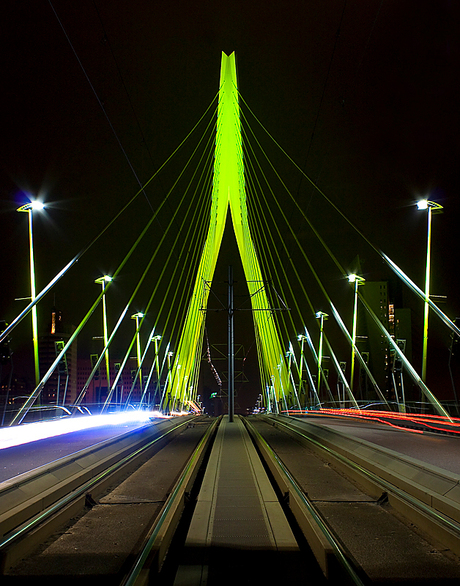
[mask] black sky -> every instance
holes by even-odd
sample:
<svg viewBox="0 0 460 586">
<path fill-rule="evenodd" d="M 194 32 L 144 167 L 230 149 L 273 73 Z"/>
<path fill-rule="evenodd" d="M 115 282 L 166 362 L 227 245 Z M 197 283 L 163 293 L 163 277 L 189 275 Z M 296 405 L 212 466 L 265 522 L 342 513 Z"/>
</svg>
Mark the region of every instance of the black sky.
<svg viewBox="0 0 460 586">
<path fill-rule="evenodd" d="M 23 306 L 13 300 L 28 294 L 26 217 L 14 211 L 26 200 L 25 193 L 40 194 L 49 205 L 46 215 L 35 222 L 38 289 L 44 286 L 65 263 L 91 241 L 138 189 L 138 181 L 145 182 L 192 128 L 217 93 L 221 51 L 236 51 L 240 92 L 258 118 L 292 158 L 372 242 L 387 253 L 423 289 L 426 217 L 413 206 L 421 195 L 442 203 L 446 213 L 435 218 L 433 229 L 433 293 L 447 295 L 446 313 L 452 318 L 460 315 L 458 222 L 460 218 L 459 188 L 459 8 L 455 1 L 342 0 L 282 2 L 241 0 L 232 3 L 129 0 L 82 0 L 78 2 L 9 0 L 2 8 L 0 223 L 2 246 L 0 261 L 0 317 L 11 321 Z M 94 298 L 94 278 L 115 268 L 120 249 L 138 233 L 151 210 L 164 198 L 174 166 L 149 193 L 150 203 L 141 198 L 136 213 L 119 226 L 119 237 L 102 243 L 70 281 L 57 290 L 56 304 L 65 308 L 71 322 L 80 319 L 76 308 Z M 346 229 L 311 186 L 273 149 L 274 161 L 292 191 L 346 268 L 351 268 L 358 253 L 371 280 L 385 277 L 381 262 Z M 286 201 L 286 209 L 295 231 L 301 236 L 307 228 Z M 219 270 L 226 271 L 226 258 Z"/>
</svg>

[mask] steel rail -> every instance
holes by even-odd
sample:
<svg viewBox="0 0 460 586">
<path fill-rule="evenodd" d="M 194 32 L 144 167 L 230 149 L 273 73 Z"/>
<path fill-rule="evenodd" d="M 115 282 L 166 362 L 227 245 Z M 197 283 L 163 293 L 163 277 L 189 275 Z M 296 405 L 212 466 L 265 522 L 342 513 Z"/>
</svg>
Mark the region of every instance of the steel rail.
<svg viewBox="0 0 460 586">
<path fill-rule="evenodd" d="M 312 517 L 318 528 L 331 547 L 334 555 L 336 559 L 346 574 L 356 586 L 364 586 L 364 584 L 340 543 L 333 533 L 325 523 L 322 517 L 303 491 L 281 460 L 262 436 L 247 420 L 243 420 L 246 426 L 258 445 L 262 445 L 265 453 L 262 452 L 263 456 L 268 455 L 277 466 L 290 489 L 292 489 L 304 507 Z M 325 567 L 322 571 L 325 572 Z"/>
<path fill-rule="evenodd" d="M 460 524 L 442 512 L 433 508 L 408 492 L 389 481 L 382 478 L 370 470 L 366 469 L 363 465 L 359 464 L 302 432 L 299 428 L 282 421 L 277 420 L 276 425 L 283 427 L 301 437 L 321 451 L 328 454 L 352 470 L 356 471 L 366 478 L 375 485 L 379 486 L 383 491 L 390 495 L 392 494 L 403 502 L 413 508 L 416 512 L 420 512 L 433 523 L 435 523 L 447 532 L 454 536 L 458 542 L 457 548 L 453 551 L 458 555 L 460 551 Z M 448 547 L 452 547 L 452 543 L 449 543 Z M 378 445 L 376 449 L 378 452 Z"/>
<path fill-rule="evenodd" d="M 188 420 L 182 422 L 166 431 L 162 434 L 110 466 L 105 470 L 101 472 L 72 491 L 23 524 L 0 542 L 0 556 L 6 548 L 26 537 L 26 535 L 39 525 L 45 522 L 53 515 L 74 501 L 85 495 L 99 483 L 141 455 L 146 451 L 182 427 L 189 424 Z"/>
<path fill-rule="evenodd" d="M 163 557 L 159 550 L 161 546 L 165 555 L 174 534 L 175 526 L 170 532 L 170 539 L 165 542 L 162 537 L 172 528 L 168 525 L 174 522 L 185 506 L 184 498 L 190 483 L 194 479 L 205 452 L 221 419 L 221 416 L 210 426 L 189 459 L 173 489 L 164 505 L 160 514 L 151 528 L 144 545 L 129 573 L 122 582 L 122 586 L 140 586 L 148 583 L 152 566 L 155 562 L 154 558 L 160 556 L 156 561 L 156 567 L 158 571 L 163 561 Z"/>
</svg>

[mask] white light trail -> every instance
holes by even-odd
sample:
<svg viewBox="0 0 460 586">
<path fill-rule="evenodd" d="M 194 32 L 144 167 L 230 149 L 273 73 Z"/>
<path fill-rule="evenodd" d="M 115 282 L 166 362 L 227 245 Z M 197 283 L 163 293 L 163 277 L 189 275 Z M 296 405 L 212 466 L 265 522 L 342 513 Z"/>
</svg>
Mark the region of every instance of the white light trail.
<svg viewBox="0 0 460 586">
<path fill-rule="evenodd" d="M 139 427 L 148 422 L 150 418 L 163 417 L 161 413 L 149 411 L 131 411 L 113 414 L 80 416 L 65 418 L 53 421 L 24 424 L 12 427 L 0 428 L 0 450 L 10 447 L 24 444 L 44 439 L 87 429 L 105 426 L 112 426 L 114 427 L 138 423 Z"/>
</svg>

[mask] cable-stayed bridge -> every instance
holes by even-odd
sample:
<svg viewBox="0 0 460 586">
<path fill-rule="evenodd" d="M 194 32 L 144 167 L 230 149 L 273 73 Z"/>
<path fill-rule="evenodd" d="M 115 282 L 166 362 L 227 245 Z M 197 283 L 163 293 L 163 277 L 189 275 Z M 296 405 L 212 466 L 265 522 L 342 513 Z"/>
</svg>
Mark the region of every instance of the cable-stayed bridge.
<svg viewBox="0 0 460 586">
<path fill-rule="evenodd" d="M 425 286 L 420 287 L 390 258 L 373 244 L 371 238 L 354 227 L 352 219 L 307 178 L 316 197 L 329 208 L 325 222 L 349 238 L 349 228 L 378 261 L 385 263 L 392 281 L 422 301 L 424 322 L 422 366 L 412 362 L 410 321 L 382 282 L 372 277 L 372 271 L 362 272 L 358 256 L 353 273 L 344 269 L 342 250 L 333 250 L 322 235 L 324 228 L 313 223 L 308 212 L 298 205 L 284 178 L 273 167 L 262 141 L 273 141 L 239 94 L 234 55 L 223 56 L 219 91 L 206 112 L 177 150 L 188 148 L 189 156 L 165 198 L 152 213 L 138 236 L 133 238 L 114 272 L 97 280 L 103 287 L 70 336 L 56 346 L 56 358 L 40 369 L 37 326 L 34 331 L 35 388 L 11 422 L 20 423 L 42 394 L 51 377 L 56 386 L 56 373 L 67 363 L 75 341 L 83 336 L 96 312 L 103 311 L 102 351 L 94 358 L 88 378 L 74 393 L 54 392 L 55 402 L 77 407 L 87 402 L 88 391 L 102 371 L 105 376 L 106 393 L 100 407 L 104 413 L 115 401 L 121 409 L 133 403 L 142 408 L 153 402 L 163 411 L 182 410 L 197 402 L 204 351 L 205 330 L 209 298 L 225 228 L 234 234 L 238 249 L 231 263 L 241 262 L 248 298 L 245 309 L 251 308 L 260 379 L 259 406 L 274 414 L 291 409 L 358 407 L 361 400 L 378 403 L 388 409 L 406 413 L 408 403 L 419 402 L 419 407 L 445 417 L 457 414 L 446 410 L 426 382 L 428 319 L 441 321 L 455 344 L 460 332 L 457 326 L 430 297 L 430 260 L 428 255 Z M 91 242 L 66 265 L 42 291 L 36 293 L 33 257 L 33 217 L 37 212 L 30 203 L 22 207 L 29 215 L 32 301 L 1 334 L 6 354 L 8 338 L 23 319 L 35 319 L 40 303 L 86 257 L 97 258 L 99 244 L 105 239 L 118 239 L 116 227 L 161 171 L 161 167 Z M 139 268 L 125 289 L 125 304 L 108 326 L 107 305 L 111 303 L 111 292 L 133 267 Z M 119 394 L 120 382 L 132 356 L 137 356 L 131 387 Z M 136 320 L 135 331 L 120 343 L 121 326 L 131 317 Z M 125 347 L 113 374 L 110 355 L 115 345 Z M 225 369 L 229 396 L 233 394 L 232 360 Z M 429 239 L 431 235 L 431 215 L 441 210 L 441 205 L 428 201 Z M 231 319 L 238 308 L 219 299 Z M 141 269 L 138 252 L 146 249 L 150 251 Z M 163 225 L 162 210 L 170 208 L 167 225 Z M 291 173 L 304 173 L 291 160 Z M 213 369 L 212 357 L 208 350 L 208 360 Z"/>
<path fill-rule="evenodd" d="M 222 566 L 231 554 L 237 573 L 267 580 L 280 579 L 290 568 L 296 581 L 302 566 L 301 532 L 319 566 L 315 584 L 344 577 L 356 584 L 382 579 L 354 543 L 342 548 L 339 517 L 360 519 L 361 527 L 384 523 L 367 520 L 367 507 L 379 512 L 388 503 L 411 520 L 424 518 L 423 529 L 458 556 L 459 515 L 455 488 L 460 471 L 456 463 L 440 471 L 430 439 L 422 435 L 426 430 L 443 432 L 443 449 L 453 450 L 458 426 L 456 401 L 442 401 L 426 382 L 429 319 L 442 322 L 454 345 L 460 330 L 430 297 L 429 253 L 424 289 L 354 225 L 351 218 L 304 175 L 328 212 L 328 224 L 362 241 L 398 284 L 421 302 L 424 319 L 421 369 L 409 359 L 411 335 L 404 307 L 394 306 L 386 282 L 361 269 L 359 258 L 353 272 L 344 269 L 343 250 L 334 250 L 310 216 L 300 205 L 266 153 L 265 142 L 274 142 L 239 94 L 234 54 L 223 54 L 218 94 L 173 156 L 188 148 L 185 164 L 162 202 L 152 210 L 140 233 L 134 235 L 114 271 L 95 280 L 102 287 L 71 334 L 59 337 L 59 325 L 52 321 L 50 335 L 56 336 L 55 353 L 45 369 L 40 361 L 40 333 L 32 322 L 36 385 L 16 411 L 5 407 L 6 422 L 19 437 L 36 405 L 64 413 L 64 426 L 85 410 L 103 414 L 138 411 L 145 421 L 95 440 L 74 437 L 68 429 L 58 432 L 64 442 L 84 442 L 54 461 L 55 444 L 44 446 L 38 474 L 16 467 L 31 443 L 12 440 L 6 468 L 15 469 L 0 488 L 9 504 L 2 509 L 4 565 L 9 569 L 23 553 L 14 547 L 39 528 L 34 517 L 61 514 L 75 496 L 89 509 L 104 506 L 96 500 L 117 474 L 139 466 L 137 458 L 141 452 L 159 476 L 161 467 L 152 457 L 176 434 L 190 439 L 180 456 L 162 454 L 174 470 L 170 494 L 143 497 L 138 485 L 133 502 L 165 505 L 147 513 L 156 519 L 127 577 L 121 569 L 101 569 L 124 583 L 144 583 L 163 569 L 166 536 L 173 533 L 186 502 L 192 499 L 195 512 L 188 527 L 183 552 L 172 583 L 222 583 Z M 259 373 L 257 411 L 267 415 L 253 424 L 233 420 L 234 370 L 234 319 L 245 308 L 252 317 Z M 38 293 L 34 290 L 33 203 L 25 204 L 30 232 L 31 302 L 2 333 L 5 371 L 10 360 L 8 341 L 17 326 L 37 313 L 43 300 L 86 259 L 95 257 L 104 239 L 120 239 L 120 221 L 162 171 L 162 167 L 132 197 L 115 218 Z M 317 453 L 327 452 L 335 469 L 346 468 L 352 484 L 340 487 L 340 501 L 355 505 L 330 514 L 326 508 L 338 499 L 318 492 L 314 507 L 307 497 L 306 478 L 295 464 Z M 74 343 L 93 326 L 98 315 L 102 350 L 94 355 L 89 374 L 82 385 L 68 387 Z M 190 415 L 200 413 L 200 371 L 210 368 L 220 395 L 228 396 L 228 417 L 212 421 Z M 228 331 L 227 368 L 216 368 L 205 326 L 217 304 Z M 428 575 L 448 581 L 458 580 L 458 564 L 436 560 L 430 567 L 423 556 L 422 568 L 408 563 L 409 581 Z M 237 257 L 229 260 L 225 298 L 215 296 L 216 272 L 226 233 L 235 239 Z M 50 576 L 49 562 L 60 555 L 51 547 L 32 563 L 33 573 Z M 395 451 L 402 427 L 421 435 L 405 455 Z M 241 262 L 246 301 L 235 303 L 233 267 Z M 394 443 L 371 447 L 373 431 L 385 429 L 391 425 Z M 108 325 L 107 309 L 122 280 L 120 311 Z M 288 467 L 273 455 L 271 445 L 282 451 L 286 432 L 296 438 L 284 455 Z M 246 550 L 260 553 L 261 567 L 249 571 Z M 324 464 L 309 464 L 322 485 L 342 481 L 322 478 Z M 105 392 L 94 405 L 94 380 L 105 377 Z M 429 245 L 432 214 L 441 208 L 436 202 L 426 201 Z M 407 526 L 389 530 L 403 544 L 407 544 Z M 283 521 L 282 506 L 289 506 L 296 522 Z M 257 446 L 270 473 L 267 477 L 252 442 Z M 124 348 L 113 369 L 111 359 L 116 349 Z M 107 496 L 120 506 L 127 494 Z M 320 423 L 317 427 L 290 415 L 300 415 Z M 46 491 L 51 505 L 36 505 Z M 125 389 L 123 375 L 129 368 L 131 381 Z M 161 415 L 188 414 L 159 422 Z M 251 527 L 242 536 L 241 518 Z M 58 380 L 56 390 L 49 395 L 49 383 Z M 304 173 L 291 159 L 292 172 Z M 126 337 L 125 322 L 135 326 Z M 95 422 L 98 434 L 107 423 Z M 274 478 L 280 500 L 269 483 Z M 272 569 L 271 553 L 276 552 L 277 562 Z M 104 550 L 104 562 L 115 558 Z M 169 207 L 166 224 L 161 213 Z M 206 473 L 198 471 L 206 460 Z M 100 570 L 90 570 L 94 580 Z M 65 570 L 54 573 L 61 580 Z M 94 416 L 81 417 L 87 424 Z M 348 524 L 345 535 L 354 533 Z"/>
</svg>

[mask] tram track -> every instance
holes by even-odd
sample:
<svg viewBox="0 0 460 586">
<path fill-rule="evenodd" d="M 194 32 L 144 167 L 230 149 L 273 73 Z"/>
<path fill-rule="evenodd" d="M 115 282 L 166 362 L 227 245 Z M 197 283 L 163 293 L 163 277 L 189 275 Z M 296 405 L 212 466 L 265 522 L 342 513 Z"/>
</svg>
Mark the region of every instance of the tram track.
<svg viewBox="0 0 460 586">
<path fill-rule="evenodd" d="M 321 426 L 307 424 L 285 417 L 262 416 L 247 425 L 280 491 L 307 539 L 325 575 L 331 575 L 337 560 L 355 584 L 355 577 L 367 584 L 403 580 L 408 583 L 430 583 L 430 578 L 438 583 L 455 583 L 460 575 L 458 556 L 460 545 L 460 526 L 458 522 L 458 510 L 453 499 L 445 496 L 451 491 L 455 497 L 459 479 L 455 475 L 432 469 L 428 466 L 359 440 L 325 430 Z M 286 436 L 290 441 L 286 448 Z"/>
<path fill-rule="evenodd" d="M 123 469 L 124 456 L 108 466 L 105 481 L 96 475 L 78 488 L 71 491 L 79 504 L 54 502 L 53 506 L 60 509 L 58 522 L 62 527 L 56 532 L 55 512 L 35 527 L 25 530 L 22 525 L 9 532 L 0 547 L 3 572 L 2 583 L 18 586 L 45 575 L 49 586 L 66 581 L 68 586 L 84 582 L 131 586 L 142 586 L 154 582 L 162 586 L 177 584 L 215 584 L 206 578 L 177 583 L 176 571 L 190 523 L 199 500 L 200 488 L 220 419 L 192 418 L 171 426 L 145 445 L 152 444 L 149 448 L 131 450 L 136 453 L 131 463 L 126 462 L 122 479 L 115 479 L 113 467 Z M 332 583 L 362 585 L 403 581 L 408 584 L 429 583 L 432 575 L 438 584 L 454 584 L 460 579 L 460 565 L 455 554 L 460 532 L 455 519 L 449 516 L 447 526 L 451 546 L 440 546 L 439 533 L 430 534 L 419 520 L 428 516 L 434 508 L 422 502 L 418 508 L 414 495 L 403 496 L 403 488 L 391 485 L 389 478 L 380 478 L 376 471 L 376 458 L 368 457 L 372 470 L 366 470 L 363 461 L 353 462 L 352 449 L 344 456 L 343 437 L 336 450 L 332 448 L 332 437 L 319 439 L 302 424 L 285 417 L 256 417 L 243 420 L 272 483 L 297 540 L 301 556 L 288 559 L 308 560 L 309 585 Z M 287 571 L 304 576 L 303 561 Z M 210 462 L 212 469 L 219 470 L 222 464 L 213 457 Z M 23 539 L 11 540 L 14 531 L 23 531 Z M 25 554 L 39 543 L 43 545 L 29 557 Z M 222 575 L 218 584 L 227 584 L 230 576 Z M 63 510 L 69 519 L 63 527 Z M 437 509 L 431 523 L 441 516 Z M 401 568 L 401 559 L 405 560 L 406 567 Z M 362 555 L 367 548 L 370 556 Z M 363 459 L 362 448 L 358 456 Z"/>
<path fill-rule="evenodd" d="M 369 494 L 378 498 L 385 494 L 392 506 L 408 517 L 411 522 L 423 525 L 423 529 L 435 540 L 442 543 L 456 554 L 460 556 L 460 476 L 437 468 L 374 444 L 339 433 L 318 425 L 286 419 L 269 418 L 271 423 L 283 429 L 318 453 L 329 459 L 339 469 L 366 489 Z"/>
<path fill-rule="evenodd" d="M 189 458 L 195 464 L 189 472 L 188 483 L 192 482 L 199 465 L 196 444 L 200 445 L 203 453 L 202 438 L 211 427 L 208 418 L 188 417 L 148 426 L 140 432 L 126 434 L 113 441 L 107 441 L 0 485 L 0 497 L 5 531 L 0 544 L 2 583 L 26 583 L 31 575 L 46 575 L 51 582 L 54 576 L 57 584 L 69 570 L 69 560 L 73 551 L 76 561 L 80 556 L 82 565 L 94 566 L 96 575 L 105 572 L 103 557 L 121 558 L 126 552 L 127 560 L 118 562 L 107 570 L 116 583 L 120 582 L 120 571 L 125 573 L 132 562 L 133 551 L 138 548 L 143 536 L 168 503 L 168 497 Z M 64 550 L 49 555 L 45 553 L 53 543 L 71 541 L 72 533 L 80 545 L 65 545 L 72 552 L 68 555 Z M 92 567 L 79 567 L 79 578 L 94 578 Z M 80 555 L 81 539 L 95 542 L 95 546 L 88 545 L 86 554 Z M 121 552 L 104 541 L 112 532 Z M 188 487 L 186 483 L 181 494 L 182 501 L 176 504 L 176 519 Z M 116 525 L 123 525 L 126 535 L 117 535 Z M 89 530 L 78 535 L 85 523 L 91 526 Z M 103 534 L 98 538 L 99 525 Z M 96 554 L 99 546 L 102 553 Z M 73 576 L 66 576 L 72 582 Z M 137 517 L 128 518 L 134 513 Z M 14 500 L 14 506 L 8 506 Z"/>
</svg>

